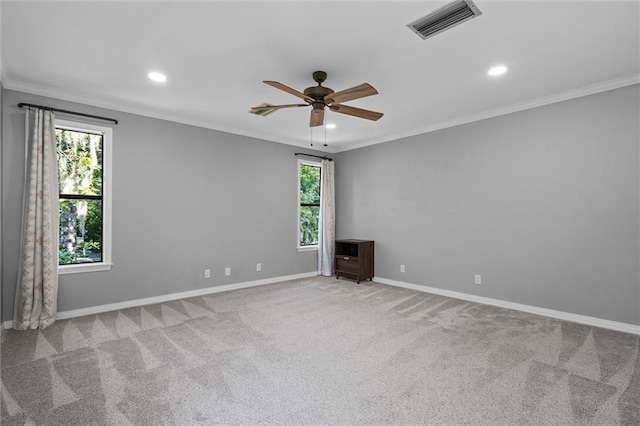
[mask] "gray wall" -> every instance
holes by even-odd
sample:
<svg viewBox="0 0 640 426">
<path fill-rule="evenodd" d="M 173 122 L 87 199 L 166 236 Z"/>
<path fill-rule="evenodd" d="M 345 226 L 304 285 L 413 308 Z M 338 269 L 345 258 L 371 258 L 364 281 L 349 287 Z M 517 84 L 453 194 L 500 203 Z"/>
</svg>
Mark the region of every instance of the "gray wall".
<svg viewBox="0 0 640 426">
<path fill-rule="evenodd" d="M 5 89 L 3 116 L 2 199 L 4 204 L 2 222 L 4 248 L 2 273 L 3 293 L 3 320 L 11 320 L 18 265 L 24 159 L 24 112 L 17 107 L 18 102 L 27 102 L 111 117 L 120 120 L 120 124 L 113 127 L 113 267 L 111 271 L 60 276 L 58 309 L 64 311 L 227 284 L 316 271 L 316 252 L 298 253 L 296 247 L 297 159 L 294 155 L 300 148 L 151 118 L 74 104 Z M 212 268 L 212 279 L 204 279 L 204 268 Z M 224 277 L 225 266 L 231 266 L 232 276 Z M 58 114 L 59 118 L 83 121 L 76 117 Z M 262 272 L 256 272 L 257 262 L 262 262 Z"/>
<path fill-rule="evenodd" d="M 639 89 L 637 85 L 513 114 L 336 155 L 337 236 L 376 239 L 376 276 L 633 324 L 640 324 L 639 231 Z M 17 271 L 24 160 L 23 137 L 24 112 L 17 108 L 17 102 L 29 102 L 105 115 L 122 121 L 114 130 L 113 267 L 112 271 L 60 276 L 59 311 L 63 311 L 213 286 L 314 271 L 317 254 L 296 252 L 296 152 L 299 148 L 1 89 L 1 126 L 2 274 L 2 320 L 11 320 Z M 473 274 L 482 274 L 483 285 L 473 285 Z M 232 277 L 223 277 L 224 266 L 232 266 Z M 212 279 L 204 279 L 203 269 L 212 268 Z M 255 263 L 262 262 L 263 272 L 255 272 Z M 406 273 L 399 273 L 399 264 L 406 264 Z"/>
<path fill-rule="evenodd" d="M 387 143 L 341 153 L 336 156 L 337 237 L 376 239 L 376 276 L 390 279 L 632 324 L 640 324 L 639 238 L 639 85 L 611 91 Z M 482 274 L 482 285 L 474 285 L 474 274 Z M 406 273 L 400 273 L 400 264 L 406 265 Z"/>
<path fill-rule="evenodd" d="M 3 318 L 2 314 L 4 310 L 3 307 L 3 285 L 4 281 L 2 275 L 2 271 L 5 269 L 3 263 L 3 220 L 0 220 L 0 323 Z M 3 102 L 4 88 L 2 83 L 0 80 L 0 165 L 2 165 L 3 139 L 3 119 L 2 121 L 3 113 Z M 4 217 L 3 198 L 3 173 L 0 169 L 0 218 Z M 1 331 L 4 325 L 0 324 L 0 329 Z"/>
</svg>

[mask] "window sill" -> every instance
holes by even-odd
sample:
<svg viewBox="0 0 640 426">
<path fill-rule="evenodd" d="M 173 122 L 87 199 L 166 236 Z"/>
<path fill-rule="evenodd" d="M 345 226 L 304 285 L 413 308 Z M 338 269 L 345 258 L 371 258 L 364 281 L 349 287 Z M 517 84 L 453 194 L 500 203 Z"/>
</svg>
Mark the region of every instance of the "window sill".
<svg viewBox="0 0 640 426">
<path fill-rule="evenodd" d="M 111 270 L 113 263 L 108 263 L 102 262 L 100 263 L 79 264 L 73 265 L 60 265 L 58 268 L 58 274 L 61 275 L 79 273 L 93 272 L 106 271 Z"/>
<path fill-rule="evenodd" d="M 316 251 L 318 250 L 318 246 L 316 245 L 312 246 L 302 246 L 297 248 L 298 252 L 303 252 Z"/>
</svg>

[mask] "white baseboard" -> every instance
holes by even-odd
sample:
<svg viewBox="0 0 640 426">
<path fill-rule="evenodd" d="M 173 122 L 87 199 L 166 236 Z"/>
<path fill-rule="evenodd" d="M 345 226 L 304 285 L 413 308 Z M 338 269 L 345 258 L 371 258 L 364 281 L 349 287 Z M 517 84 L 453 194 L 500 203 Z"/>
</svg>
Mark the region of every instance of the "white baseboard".
<svg viewBox="0 0 640 426">
<path fill-rule="evenodd" d="M 534 314 L 573 322 L 622 332 L 631 334 L 640 335 L 640 326 L 636 325 L 613 321 L 555 310 L 543 308 L 474 295 L 414 284 L 378 277 L 374 277 L 373 280 L 380 283 L 414 290 L 478 303 L 516 310 Z"/>
<path fill-rule="evenodd" d="M 60 312 L 57 313 L 56 319 L 61 320 L 90 315 L 134 307 L 199 296 L 264 285 L 317 276 L 318 272 L 309 272 L 293 275 L 276 277 L 264 279 L 211 287 L 200 289 L 145 298 L 79 309 Z M 12 321 L 7 321 L 2 324 L 5 329 L 12 329 Z"/>
</svg>

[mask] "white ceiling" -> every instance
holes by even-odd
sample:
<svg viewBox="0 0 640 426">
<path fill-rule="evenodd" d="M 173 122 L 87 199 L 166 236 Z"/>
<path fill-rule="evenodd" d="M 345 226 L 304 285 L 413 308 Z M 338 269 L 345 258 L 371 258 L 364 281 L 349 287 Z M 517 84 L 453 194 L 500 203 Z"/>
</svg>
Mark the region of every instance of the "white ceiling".
<svg viewBox="0 0 640 426">
<path fill-rule="evenodd" d="M 1 37 L 2 81 L 7 88 L 112 108 L 295 145 L 308 146 L 313 136 L 315 148 L 326 140 L 330 152 L 382 142 L 589 93 L 639 82 L 640 5 L 639 1 L 512 1 L 474 0 L 483 15 L 424 41 L 405 26 L 449 1 L 309 1 L 199 2 L 111 1 L 107 2 L 5 1 L 1 2 Z M 280 110 L 264 118 L 247 113 L 250 107 L 265 102 L 276 104 L 299 103 L 299 99 L 264 84 L 261 80 L 276 80 L 300 91 L 315 84 L 310 74 L 317 69 L 329 72 L 325 85 L 337 91 L 368 81 L 380 94 L 345 104 L 386 113 L 378 122 L 327 112 L 324 120 L 338 125 L 334 130 L 308 128 L 309 108 Z M 486 71 L 495 64 L 506 64 L 510 72 L 499 78 L 487 76 Z M 145 77 L 153 69 L 167 73 L 168 81 L 160 86 Z"/>
</svg>

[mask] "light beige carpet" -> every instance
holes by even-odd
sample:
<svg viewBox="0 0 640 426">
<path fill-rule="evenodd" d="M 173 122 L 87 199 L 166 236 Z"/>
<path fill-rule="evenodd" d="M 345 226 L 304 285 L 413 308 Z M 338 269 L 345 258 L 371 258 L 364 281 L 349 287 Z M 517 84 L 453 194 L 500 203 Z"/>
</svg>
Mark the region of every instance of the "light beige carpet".
<svg viewBox="0 0 640 426">
<path fill-rule="evenodd" d="M 6 331 L 1 351 L 2 373 L 1 411 L 2 425 L 27 424 L 65 425 L 256 424 L 462 424 L 493 425 L 640 424 L 640 364 L 638 336 L 631 335 L 379 284 L 318 277 L 129 309 L 57 322 L 53 327 L 40 331 Z"/>
</svg>

